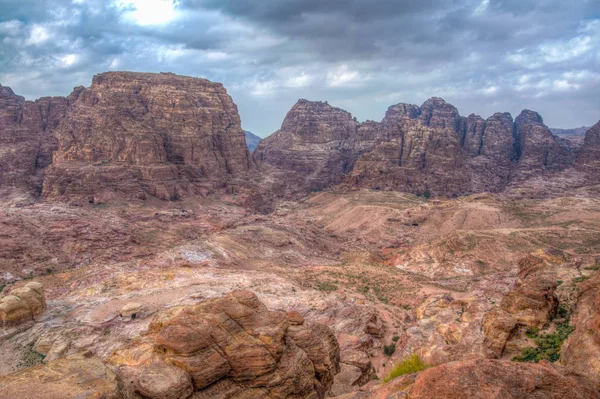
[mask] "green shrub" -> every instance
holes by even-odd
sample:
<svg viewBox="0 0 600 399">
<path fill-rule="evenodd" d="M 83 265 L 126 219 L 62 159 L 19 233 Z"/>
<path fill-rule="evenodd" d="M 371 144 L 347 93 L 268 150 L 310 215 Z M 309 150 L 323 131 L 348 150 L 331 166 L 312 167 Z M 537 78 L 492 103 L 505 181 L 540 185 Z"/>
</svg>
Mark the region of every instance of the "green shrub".
<svg viewBox="0 0 600 399">
<path fill-rule="evenodd" d="M 538 362 L 541 360 L 547 360 L 551 362 L 556 362 L 560 357 L 560 351 L 562 344 L 567 338 L 571 332 L 575 331 L 575 327 L 570 325 L 567 323 L 557 324 L 557 329 L 554 333 L 548 334 L 543 334 L 534 338 L 537 347 L 531 347 L 523 349 L 521 355 L 513 357 L 512 361 L 525 362 Z"/>
<path fill-rule="evenodd" d="M 421 359 L 419 355 L 414 354 L 398 362 L 386 377 L 384 377 L 383 381 L 386 382 L 403 375 L 411 374 L 417 372 L 424 370 L 432 366 L 427 364 Z"/>
<path fill-rule="evenodd" d="M 570 311 L 562 306 L 558 306 L 560 307 L 557 310 L 557 315 L 561 318 L 563 318 L 567 316 L 569 312 Z"/>
<path fill-rule="evenodd" d="M 431 198 L 432 197 L 432 193 L 431 192 L 429 189 L 426 189 L 423 194 L 424 198 L 427 200 Z"/>
<path fill-rule="evenodd" d="M 391 343 L 390 345 L 384 345 L 384 354 L 387 356 L 392 356 L 396 349 L 396 347 L 395 343 Z"/>
<path fill-rule="evenodd" d="M 529 338 L 535 338 L 538 336 L 539 330 L 537 327 L 528 327 L 526 331 L 526 336 Z"/>
<path fill-rule="evenodd" d="M 322 291 L 330 292 L 335 291 L 338 289 L 338 286 L 332 283 L 326 282 L 319 282 L 317 286 L 318 289 Z"/>
<path fill-rule="evenodd" d="M 398 341 L 400 337 L 396 335 L 394 337 L 393 335 L 392 341 L 394 342 L 398 342 Z"/>
</svg>

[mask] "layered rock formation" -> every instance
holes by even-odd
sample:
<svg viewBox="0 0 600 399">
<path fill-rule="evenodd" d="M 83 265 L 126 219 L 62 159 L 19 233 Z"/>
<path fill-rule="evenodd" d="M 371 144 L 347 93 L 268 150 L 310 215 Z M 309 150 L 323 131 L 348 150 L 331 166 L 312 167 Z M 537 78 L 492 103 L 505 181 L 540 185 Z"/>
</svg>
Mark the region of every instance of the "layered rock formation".
<svg viewBox="0 0 600 399">
<path fill-rule="evenodd" d="M 518 327 L 530 327 L 539 328 L 552 319 L 558 306 L 558 301 L 554 293 L 557 287 L 556 276 L 553 272 L 552 261 L 559 262 L 563 260 L 559 254 L 547 254 L 541 253 L 540 256 L 530 255 L 520 260 L 519 265 L 520 270 L 519 277 L 514 288 L 504 297 L 499 307 L 486 314 L 483 325 L 486 346 L 490 349 L 494 356 L 499 357 L 503 354 L 508 341 L 513 337 Z"/>
<path fill-rule="evenodd" d="M 340 397 L 344 399 L 382 399 L 386 398 L 437 399 L 452 399 L 460 397 L 478 399 L 535 399 L 539 398 L 558 399 L 585 399 L 600 398 L 600 393 L 585 379 L 564 375 L 562 370 L 547 362 L 536 364 L 528 364 L 491 360 L 474 360 L 470 361 L 449 363 L 414 374 L 401 377 L 369 392 L 361 392 Z"/>
<path fill-rule="evenodd" d="M 561 352 L 561 364 L 565 365 L 569 371 L 586 376 L 593 381 L 599 391 L 600 389 L 600 310 L 598 304 L 600 304 L 600 273 L 597 273 L 592 279 L 583 283 L 579 293 L 576 310 L 573 316 L 572 321 L 575 326 L 575 330 L 563 345 Z"/>
<path fill-rule="evenodd" d="M 595 182 L 600 181 L 600 121 L 589 129 L 586 132 L 583 145 L 581 149 L 581 152 L 576 162 L 576 167 L 585 172 L 588 176 L 588 178 Z"/>
<path fill-rule="evenodd" d="M 36 282 L 32 282 L 27 284 L 23 287 L 11 290 L 10 294 L 0 298 L 0 328 L 4 328 L 31 321 L 45 310 L 46 306 L 43 285 Z"/>
<path fill-rule="evenodd" d="M 0 398 L 29 399 L 33 396 L 48 399 L 117 399 L 123 397 L 119 395 L 116 377 L 114 372 L 104 365 L 102 361 L 88 353 L 78 353 L 54 361 L 47 365 L 40 365 L 0 378 Z"/>
<path fill-rule="evenodd" d="M 53 152 L 58 148 L 58 142 L 52 133 L 66 112 L 70 99 L 59 97 L 49 97 L 41 98 L 33 102 L 25 101 L 23 97 L 17 95 L 8 87 L 0 86 L 0 188 L 16 187 L 34 193 L 41 191 L 42 172 L 51 162 Z"/>
<path fill-rule="evenodd" d="M 254 153 L 254 159 L 258 162 L 275 166 L 291 174 L 299 177 L 301 185 L 309 190 L 319 190 L 341 182 L 344 174 L 351 170 L 351 164 L 353 152 L 352 144 L 357 132 L 359 125 L 349 112 L 331 106 L 325 102 L 313 102 L 300 99 L 287 114 L 280 130 L 260 142 Z"/>
<path fill-rule="evenodd" d="M 297 312 L 287 313 L 268 311 L 252 292 L 235 291 L 219 299 L 206 301 L 195 306 L 172 308 L 157 315 L 150 326 L 149 334 L 116 351 L 108 361 L 118 367 L 117 375 L 122 393 L 128 398 L 137 393 L 149 398 L 189 398 L 195 390 L 194 398 L 236 397 L 242 393 L 248 397 L 323 398 L 330 390 L 334 376 L 339 370 L 339 346 L 330 329 L 323 325 L 307 323 Z"/>
<path fill-rule="evenodd" d="M 433 97 L 420 106 L 409 104 L 398 104 L 390 107 L 381 123 L 369 121 L 359 124 L 349 113 L 324 103 L 300 100 L 288 114 L 280 130 L 263 141 L 255 153 L 255 161 L 272 166 L 285 173 L 273 174 L 281 179 L 289 179 L 290 184 L 300 183 L 308 190 L 321 189 L 338 183 L 343 179 L 346 186 L 422 193 L 429 190 L 436 194 L 453 195 L 485 191 L 500 191 L 513 181 L 562 170 L 571 166 L 575 157 L 575 148 L 569 141 L 553 136 L 537 113 L 525 109 L 514 121 L 509 113 L 497 113 L 486 120 L 476 115 L 461 117 L 457 109 L 440 98 Z"/>
<path fill-rule="evenodd" d="M 60 144 L 44 180 L 43 196 L 48 199 L 75 198 L 98 202 L 115 193 L 143 197 L 147 194 L 166 200 L 177 199 L 186 193 L 201 194 L 247 172 L 252 166 L 236 106 L 221 84 L 202 79 L 179 76 L 167 73 L 155 74 L 145 73 L 111 72 L 95 76 L 90 88 L 76 90 L 75 100 L 70 104 L 69 111 L 55 132 Z"/>
</svg>

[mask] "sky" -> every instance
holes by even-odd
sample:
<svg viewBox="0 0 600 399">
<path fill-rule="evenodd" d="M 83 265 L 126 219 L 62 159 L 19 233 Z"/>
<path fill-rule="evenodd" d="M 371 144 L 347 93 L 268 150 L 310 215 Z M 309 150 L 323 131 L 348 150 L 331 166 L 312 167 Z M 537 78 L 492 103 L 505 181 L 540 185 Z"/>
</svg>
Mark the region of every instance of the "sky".
<svg viewBox="0 0 600 399">
<path fill-rule="evenodd" d="M 93 74 L 109 71 L 171 72 L 222 82 L 239 107 L 243 128 L 265 137 L 279 128 L 287 112 L 299 98 L 324 101 L 349 111 L 360 120 L 381 120 L 388 106 L 402 102 L 421 104 L 429 97 L 440 96 L 457 107 L 462 115 L 478 114 L 485 118 L 502 110 L 517 115 L 524 108 L 539 111 L 548 126 L 563 128 L 591 125 L 600 120 L 600 0 L 177 0 L 0 0 L 0 83 L 31 100 L 47 95 L 68 95 L 76 85 L 90 86 Z"/>
</svg>

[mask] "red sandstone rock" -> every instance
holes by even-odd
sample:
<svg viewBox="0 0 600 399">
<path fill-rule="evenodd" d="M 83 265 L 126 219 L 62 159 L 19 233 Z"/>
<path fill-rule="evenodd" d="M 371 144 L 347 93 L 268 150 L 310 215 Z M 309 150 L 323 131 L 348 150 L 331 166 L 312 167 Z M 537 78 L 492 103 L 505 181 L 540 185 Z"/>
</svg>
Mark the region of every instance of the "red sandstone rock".
<svg viewBox="0 0 600 399">
<path fill-rule="evenodd" d="M 202 79 L 179 76 L 167 73 L 158 74 L 123 72 L 110 72 L 95 76 L 91 87 L 80 92 L 56 130 L 60 145 L 44 181 L 43 197 L 47 199 L 75 198 L 91 202 L 120 193 L 132 197 L 147 194 L 166 200 L 177 199 L 183 195 L 201 193 L 203 189 L 223 186 L 230 179 L 241 176 L 252 168 L 252 162 L 249 155 L 236 106 L 221 84 Z"/>
<path fill-rule="evenodd" d="M 121 389 L 131 395 L 136 392 L 154 398 L 171 386 L 169 392 L 178 392 L 173 398 L 186 398 L 192 392 L 188 390 L 190 378 L 196 392 L 194 397 L 203 398 L 225 397 L 243 394 L 247 397 L 279 397 L 324 398 L 333 384 L 333 376 L 339 372 L 339 346 L 330 329 L 323 325 L 307 323 L 300 315 L 268 311 L 253 293 L 245 291 L 235 291 L 222 298 L 203 302 L 195 306 L 174 308 L 164 311 L 156 316 L 147 335 L 116 351 L 108 361 L 119 368 L 118 378 Z M 155 377 L 164 374 L 165 378 Z"/>
<path fill-rule="evenodd" d="M 600 390 L 600 277 L 600 273 L 596 273 L 594 277 L 581 285 L 575 312 L 572 319 L 575 329 L 563 345 L 561 352 L 560 363 L 566 366 L 569 371 L 586 376 L 595 383 L 596 387 Z"/>
</svg>

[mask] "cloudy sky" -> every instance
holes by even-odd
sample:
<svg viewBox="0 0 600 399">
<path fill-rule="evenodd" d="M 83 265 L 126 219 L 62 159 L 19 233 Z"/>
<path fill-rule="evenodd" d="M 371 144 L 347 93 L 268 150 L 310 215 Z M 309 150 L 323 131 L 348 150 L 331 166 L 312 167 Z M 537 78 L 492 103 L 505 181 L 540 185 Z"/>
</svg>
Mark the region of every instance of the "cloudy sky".
<svg viewBox="0 0 600 399">
<path fill-rule="evenodd" d="M 277 129 L 296 99 L 326 100 L 351 112 L 360 120 L 381 120 L 388 106 L 400 102 L 420 103 L 432 96 L 440 96 L 458 107 L 462 115 L 473 113 L 486 117 L 499 110 L 516 114 L 525 107 L 539 111 L 551 127 L 572 127 L 592 124 L 600 120 L 600 0 L 187 0 L 0 0 L 0 81 L 28 99 L 46 95 L 68 95 L 76 85 L 90 86 L 92 75 L 108 70 L 167 71 L 223 82 L 239 107 L 244 127 L 264 137 Z"/>
</svg>

